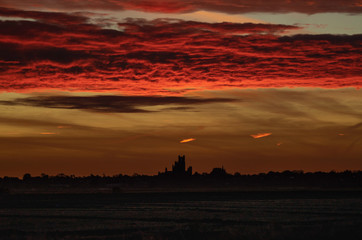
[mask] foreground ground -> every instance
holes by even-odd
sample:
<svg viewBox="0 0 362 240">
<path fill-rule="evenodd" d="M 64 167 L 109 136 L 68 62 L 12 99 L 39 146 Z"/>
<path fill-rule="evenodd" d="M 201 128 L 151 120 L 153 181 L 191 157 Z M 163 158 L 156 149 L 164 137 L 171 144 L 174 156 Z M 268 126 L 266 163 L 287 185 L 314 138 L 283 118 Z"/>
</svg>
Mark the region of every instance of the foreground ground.
<svg viewBox="0 0 362 240">
<path fill-rule="evenodd" d="M 0 197 L 0 239 L 279 239 L 362 239 L 362 191 L 243 191 L 241 192 L 215 192 L 131 193 L 103 194 L 5 194 Z"/>
</svg>

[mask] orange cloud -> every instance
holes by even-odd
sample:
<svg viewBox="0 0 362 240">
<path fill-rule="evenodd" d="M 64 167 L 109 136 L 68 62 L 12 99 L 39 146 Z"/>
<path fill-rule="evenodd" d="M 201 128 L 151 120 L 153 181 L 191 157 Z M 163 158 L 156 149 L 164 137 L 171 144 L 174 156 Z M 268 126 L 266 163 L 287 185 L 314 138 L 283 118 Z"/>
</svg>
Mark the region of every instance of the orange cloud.
<svg viewBox="0 0 362 240">
<path fill-rule="evenodd" d="M 185 143 L 197 140 L 194 138 L 187 138 L 189 139 L 184 139 L 179 142 L 181 143 Z"/>
<path fill-rule="evenodd" d="M 57 133 L 51 132 L 43 132 L 39 134 L 46 135 L 53 135 Z"/>
<path fill-rule="evenodd" d="M 59 125 L 61 126 L 57 126 L 58 129 L 71 128 L 71 126 L 67 126 Z"/>
<path fill-rule="evenodd" d="M 256 138 L 260 138 L 268 136 L 272 134 L 273 133 L 257 133 L 259 134 L 249 135 L 252 137 L 256 139 Z"/>
</svg>

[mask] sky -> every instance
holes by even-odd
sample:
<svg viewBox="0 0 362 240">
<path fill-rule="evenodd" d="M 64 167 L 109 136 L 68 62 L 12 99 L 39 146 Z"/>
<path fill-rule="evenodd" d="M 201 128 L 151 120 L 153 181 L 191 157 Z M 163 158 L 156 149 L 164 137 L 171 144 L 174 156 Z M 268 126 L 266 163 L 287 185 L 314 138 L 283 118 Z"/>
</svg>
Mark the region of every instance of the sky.
<svg viewBox="0 0 362 240">
<path fill-rule="evenodd" d="M 268 1 L 226 0 L 31 0 L 0 0 L 0 176 L 21 176 L 25 173 L 36 175 L 43 173 L 54 175 L 61 173 L 82 176 L 92 174 L 143 174 L 152 175 L 171 167 L 178 155 L 186 155 L 186 165 L 192 165 L 195 172 L 209 172 L 215 167 L 224 167 L 227 172 L 249 174 L 272 171 L 296 170 L 313 171 L 362 170 L 362 38 L 362 2 L 358 0 L 272 0 Z"/>
</svg>

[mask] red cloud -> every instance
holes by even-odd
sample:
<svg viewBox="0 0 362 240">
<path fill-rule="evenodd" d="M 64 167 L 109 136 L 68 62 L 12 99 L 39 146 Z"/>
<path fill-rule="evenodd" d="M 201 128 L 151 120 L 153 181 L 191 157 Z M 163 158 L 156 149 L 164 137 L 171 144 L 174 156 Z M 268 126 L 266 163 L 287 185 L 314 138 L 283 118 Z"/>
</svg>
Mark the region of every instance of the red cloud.
<svg viewBox="0 0 362 240">
<path fill-rule="evenodd" d="M 315 0 L 311 1 L 299 0 L 277 0 L 261 1 L 239 0 L 160 0 L 156 1 L 152 0 L 69 0 L 56 0 L 52 1 L 44 0 L 34 0 L 30 1 L 18 0 L 2 0 L 0 6 L 18 8 L 31 8 L 61 9 L 82 10 L 86 9 L 109 10 L 136 10 L 148 12 L 176 13 L 185 12 L 191 12 L 200 10 L 204 10 L 231 13 L 262 12 L 298 12 L 311 14 L 316 13 L 333 12 L 362 13 L 361 1 L 357 0 Z"/>
<path fill-rule="evenodd" d="M 362 35 L 300 35 L 280 37 L 278 33 L 299 29 L 295 26 L 266 24 L 209 23 L 164 19 L 150 21 L 129 19 L 125 22 L 119 24 L 120 30 L 106 30 L 95 24 L 87 23 L 87 17 L 58 13 L 31 12 L 5 9 L 1 9 L 0 14 L 8 16 L 31 16 L 39 21 L 0 21 L 0 90 L 17 91 L 44 88 L 86 91 L 113 90 L 141 94 L 149 93 L 158 94 L 169 94 L 172 89 L 216 89 L 228 87 L 292 87 L 296 86 L 333 88 L 342 87 L 361 87 L 362 66 L 360 59 L 362 48 Z"/>
</svg>

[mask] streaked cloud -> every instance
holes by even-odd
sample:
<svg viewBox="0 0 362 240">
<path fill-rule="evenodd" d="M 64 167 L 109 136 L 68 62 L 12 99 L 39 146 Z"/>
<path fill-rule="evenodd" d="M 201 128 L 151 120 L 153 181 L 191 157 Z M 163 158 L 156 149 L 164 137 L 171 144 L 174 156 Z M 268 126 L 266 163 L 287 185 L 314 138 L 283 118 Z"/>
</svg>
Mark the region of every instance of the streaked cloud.
<svg viewBox="0 0 362 240">
<path fill-rule="evenodd" d="M 180 151 L 185 153 L 194 170 L 200 172 L 209 172 L 213 166 L 224 165 L 227 170 L 249 173 L 273 171 L 282 171 L 286 169 L 302 169 L 306 171 L 323 171 L 353 169 L 361 169 L 362 103 L 361 90 L 350 88 L 331 90 L 323 89 L 297 88 L 269 89 L 236 89 L 232 90 L 195 92 L 192 98 L 202 98 L 209 99 L 231 97 L 240 101 L 189 105 L 185 106 L 194 107 L 199 111 L 191 112 L 174 110 L 146 113 L 113 114 L 95 113 L 91 111 L 77 111 L 76 108 L 69 109 L 42 107 L 32 108 L 22 105 L 0 105 L 0 150 L 2 154 L 1 162 L 0 175 L 22 175 L 26 172 L 55 174 L 59 173 L 59 169 L 68 174 L 120 174 L 132 174 L 136 172 L 148 174 L 155 174 L 169 164 Z M 11 94 L 7 100 L 29 98 L 29 94 Z M 255 139 L 248 135 L 259 133 L 272 133 L 271 136 Z M 93 100 L 70 99 L 80 104 L 91 103 Z M 50 94 L 44 93 L 30 94 L 34 98 Z M 194 142 L 180 143 L 180 140 L 195 138 Z M 55 132 L 59 135 L 41 135 L 40 132 Z M 71 126 L 71 129 L 59 129 L 58 126 Z M 73 93 L 58 93 L 54 95 L 62 96 Z M 174 105 L 160 105 L 159 109 Z M 5 134 L 12 132 L 19 133 L 15 135 Z M 275 146 L 282 141 L 282 146 Z M 341 132 L 345 136 L 337 136 Z M 143 107 L 138 104 L 133 107 Z"/>
<path fill-rule="evenodd" d="M 272 133 L 259 133 L 250 135 L 252 137 L 256 139 L 259 138 L 270 136 Z"/>
<path fill-rule="evenodd" d="M 187 138 L 189 139 L 184 139 L 179 142 L 182 143 L 186 143 L 197 140 L 194 138 Z"/>
</svg>

